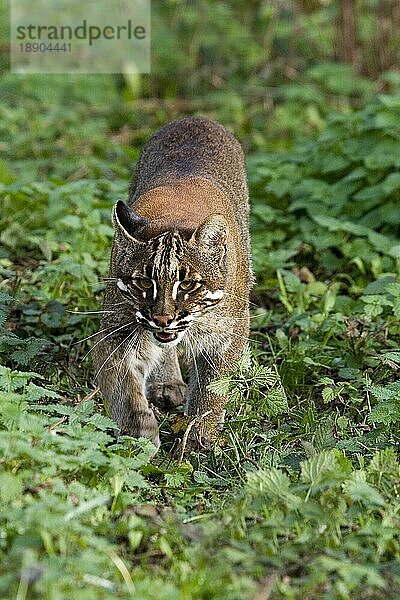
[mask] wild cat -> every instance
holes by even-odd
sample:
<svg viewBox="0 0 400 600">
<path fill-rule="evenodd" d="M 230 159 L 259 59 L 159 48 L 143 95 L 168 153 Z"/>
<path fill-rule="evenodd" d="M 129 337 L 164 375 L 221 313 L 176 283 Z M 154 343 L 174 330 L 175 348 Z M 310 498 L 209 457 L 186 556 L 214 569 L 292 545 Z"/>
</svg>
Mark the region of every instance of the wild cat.
<svg viewBox="0 0 400 600">
<path fill-rule="evenodd" d="M 213 442 L 224 418 L 224 399 L 208 389 L 208 384 L 234 367 L 248 336 L 249 328 L 249 292 L 253 281 L 251 263 L 249 227 L 249 205 L 243 152 L 237 140 L 221 125 L 205 118 L 189 117 L 167 124 L 155 133 L 145 144 L 133 175 L 127 203 L 118 200 L 112 213 L 115 232 L 105 294 L 99 341 L 94 350 L 98 383 L 114 420 L 124 434 L 149 438 L 158 449 L 160 443 L 157 421 L 151 406 L 165 396 L 175 404 L 181 403 L 184 395 L 186 415 L 197 417 L 191 432 L 192 443 L 207 447 Z M 183 382 L 177 355 L 178 343 L 191 363 L 187 387 Z"/>
</svg>

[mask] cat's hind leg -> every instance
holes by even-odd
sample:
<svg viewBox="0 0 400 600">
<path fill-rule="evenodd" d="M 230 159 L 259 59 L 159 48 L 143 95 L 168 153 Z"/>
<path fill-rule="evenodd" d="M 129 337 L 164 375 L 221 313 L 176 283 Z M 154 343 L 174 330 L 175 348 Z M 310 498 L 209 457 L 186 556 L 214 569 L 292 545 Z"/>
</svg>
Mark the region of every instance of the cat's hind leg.
<svg viewBox="0 0 400 600">
<path fill-rule="evenodd" d="M 163 351 L 163 355 L 161 360 L 154 369 L 147 380 L 146 387 L 146 396 L 150 404 L 154 404 L 157 408 L 164 410 L 171 409 L 184 403 L 187 387 L 182 378 L 182 377 L 175 347 L 169 348 L 166 347 Z"/>
</svg>

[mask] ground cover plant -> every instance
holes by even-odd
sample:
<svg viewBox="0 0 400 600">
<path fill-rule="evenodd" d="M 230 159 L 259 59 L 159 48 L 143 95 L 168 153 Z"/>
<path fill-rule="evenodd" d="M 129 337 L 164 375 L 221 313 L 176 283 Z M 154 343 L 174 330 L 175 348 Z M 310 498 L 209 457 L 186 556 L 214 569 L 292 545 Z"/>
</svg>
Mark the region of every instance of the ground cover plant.
<svg viewBox="0 0 400 600">
<path fill-rule="evenodd" d="M 113 203 L 127 194 L 128 181 L 142 141 L 161 124 L 177 116 L 161 103 L 157 110 L 130 108 L 114 78 L 31 80 L 5 76 L 0 82 L 1 195 L 0 260 L 0 597 L 5 598 L 70 598 L 209 599 L 324 598 L 397 598 L 400 594 L 399 532 L 400 342 L 400 94 L 378 94 L 353 111 L 337 112 L 327 106 L 318 131 L 278 153 L 270 151 L 267 127 L 248 132 L 215 109 L 215 115 L 242 138 L 248 148 L 248 172 L 252 203 L 253 256 L 257 283 L 253 295 L 251 341 L 236 371 L 211 385 L 228 399 L 228 418 L 221 438 L 211 454 L 193 453 L 179 464 L 169 452 L 183 424 L 178 415 L 167 416 L 161 423 L 163 450 L 152 460 L 148 443 L 114 436 L 112 423 L 91 379 L 90 349 L 93 345 L 112 234 L 110 215 Z"/>
</svg>

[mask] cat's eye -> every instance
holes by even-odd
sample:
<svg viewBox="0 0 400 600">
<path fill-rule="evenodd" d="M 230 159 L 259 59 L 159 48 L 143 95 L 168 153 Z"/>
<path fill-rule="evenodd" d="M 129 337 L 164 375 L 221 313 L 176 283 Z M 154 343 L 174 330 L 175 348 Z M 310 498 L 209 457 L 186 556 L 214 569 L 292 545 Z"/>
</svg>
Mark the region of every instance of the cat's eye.
<svg viewBox="0 0 400 600">
<path fill-rule="evenodd" d="M 150 289 L 153 285 L 152 280 L 146 277 L 136 277 L 134 280 L 135 282 L 141 289 L 146 290 Z"/>
<path fill-rule="evenodd" d="M 193 291 L 200 285 L 200 282 L 196 280 L 185 280 L 180 283 L 180 288 L 184 291 L 188 292 Z"/>
</svg>

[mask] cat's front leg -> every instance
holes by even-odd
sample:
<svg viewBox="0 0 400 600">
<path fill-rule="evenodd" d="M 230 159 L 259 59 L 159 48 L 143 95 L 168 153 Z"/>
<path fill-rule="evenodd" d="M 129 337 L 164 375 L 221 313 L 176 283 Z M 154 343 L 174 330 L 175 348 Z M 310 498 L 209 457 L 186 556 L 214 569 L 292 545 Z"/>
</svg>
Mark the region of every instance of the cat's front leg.
<svg viewBox="0 0 400 600">
<path fill-rule="evenodd" d="M 157 450 L 160 445 L 158 424 L 145 396 L 145 382 L 147 373 L 139 360 L 114 351 L 108 344 L 100 344 L 95 357 L 95 364 L 97 371 L 97 382 L 107 403 L 111 417 L 116 421 L 121 433 L 135 437 L 142 437 L 150 439 Z"/>
<path fill-rule="evenodd" d="M 219 315 L 209 315 L 207 320 L 200 323 L 200 327 L 195 333 L 194 343 L 190 345 L 192 365 L 189 377 L 189 388 L 186 401 L 185 412 L 190 418 L 188 425 L 190 430 L 186 437 L 189 442 L 188 447 L 193 448 L 198 447 L 208 449 L 215 443 L 224 423 L 226 399 L 208 389 L 209 384 L 213 381 L 223 377 L 235 368 L 248 339 L 249 329 L 249 308 L 243 297 L 242 303 L 237 302 L 235 308 L 228 304 Z"/>
<path fill-rule="evenodd" d="M 185 412 L 190 418 L 188 426 L 190 430 L 188 437 L 189 443 L 188 448 L 198 448 L 209 449 L 216 440 L 218 435 L 222 428 L 225 415 L 225 398 L 216 394 L 208 389 L 208 384 L 212 381 L 223 376 L 228 369 L 227 362 L 222 359 L 220 355 L 216 356 L 209 354 L 205 357 L 200 354 L 197 357 L 190 374 L 189 388 L 185 410 Z"/>
</svg>

